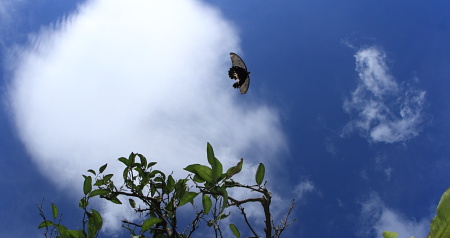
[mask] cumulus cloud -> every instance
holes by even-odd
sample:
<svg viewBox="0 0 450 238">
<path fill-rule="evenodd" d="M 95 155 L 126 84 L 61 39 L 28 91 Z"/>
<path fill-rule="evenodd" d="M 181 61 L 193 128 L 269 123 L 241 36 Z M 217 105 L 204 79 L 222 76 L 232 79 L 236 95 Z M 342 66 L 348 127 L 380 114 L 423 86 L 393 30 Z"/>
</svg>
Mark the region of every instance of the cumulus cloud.
<svg viewBox="0 0 450 238">
<path fill-rule="evenodd" d="M 344 134 L 357 131 L 374 142 L 378 142 L 393 143 L 406 141 L 417 136 L 421 130 L 424 118 L 423 109 L 425 102 L 425 91 L 415 89 L 407 83 L 399 84 L 391 74 L 385 62 L 386 58 L 386 54 L 381 50 L 375 47 L 370 47 L 359 50 L 355 56 L 356 62 L 356 70 L 359 74 L 360 81 L 357 87 L 352 93 L 351 98 L 344 102 L 344 110 L 354 118 L 344 127 Z"/>
<path fill-rule="evenodd" d="M 359 232 L 361 237 L 382 237 L 382 232 L 387 231 L 393 231 L 399 233 L 398 238 L 424 237 L 428 234 L 430 219 L 425 218 L 419 221 L 413 219 L 409 219 L 400 213 L 386 206 L 377 194 L 374 193 L 369 196 L 369 198 L 361 203 L 362 207 L 361 212 L 361 219 L 363 223 Z"/>
<path fill-rule="evenodd" d="M 120 174 L 116 159 L 133 151 L 145 154 L 149 161 L 157 161 L 160 170 L 182 174 L 182 168 L 191 163 L 206 163 L 206 141 L 211 142 L 219 159 L 227 166 L 235 165 L 243 152 L 265 162 L 282 150 L 284 138 L 276 110 L 255 100 L 256 96 L 242 95 L 232 88 L 226 73 L 230 63 L 228 52 L 240 52 L 236 30 L 215 8 L 196 0 L 155 1 L 135 0 L 94 0 L 82 5 L 76 13 L 52 27 L 44 29 L 33 37 L 12 65 L 17 65 L 9 92 L 9 100 L 19 136 L 42 173 L 62 188 L 73 188 L 73 184 L 80 184 L 82 173 L 91 168 L 95 169 L 107 162 L 109 172 Z M 105 225 L 113 224 L 110 218 L 117 215 L 109 210 Z M 253 161 L 249 157 L 245 163 L 251 166 Z"/>
</svg>

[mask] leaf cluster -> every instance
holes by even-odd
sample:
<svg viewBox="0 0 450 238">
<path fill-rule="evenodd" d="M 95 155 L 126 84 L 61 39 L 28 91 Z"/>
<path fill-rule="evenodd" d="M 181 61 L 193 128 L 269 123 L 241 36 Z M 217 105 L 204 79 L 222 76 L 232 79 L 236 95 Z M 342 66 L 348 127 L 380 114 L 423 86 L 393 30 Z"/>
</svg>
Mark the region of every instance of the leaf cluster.
<svg viewBox="0 0 450 238">
<path fill-rule="evenodd" d="M 102 225 L 102 218 L 99 212 L 93 209 L 88 209 L 90 198 L 98 197 L 119 205 L 126 201 L 129 205 L 142 219 L 137 222 L 122 220 L 122 226 L 129 231 L 130 235 L 137 238 L 154 237 L 191 237 L 203 222 L 212 229 L 216 237 L 222 237 L 222 230 L 220 221 L 227 218 L 231 213 L 226 210 L 232 206 L 240 209 L 247 228 L 253 236 L 260 237 L 261 233 L 268 237 L 279 237 L 285 228 L 293 223 L 286 223 L 293 208 L 293 202 L 281 225 L 275 226 L 270 213 L 271 194 L 263 184 L 265 173 L 265 168 L 263 164 L 259 164 L 255 177 L 255 185 L 245 185 L 235 181 L 234 176 L 242 171 L 244 159 L 242 159 L 234 166 L 225 170 L 219 160 L 215 156 L 211 145 L 207 142 L 207 157 L 208 165 L 192 164 L 184 168 L 190 175 L 182 179 L 177 179 L 155 168 L 157 162 L 148 162 L 144 155 L 137 153 L 132 153 L 127 157 L 122 157 L 118 159 L 124 166 L 119 187 L 113 179 L 114 175 L 106 173 L 107 163 L 96 170 L 88 169 L 89 175 L 83 175 L 84 179 L 83 188 L 84 197 L 79 201 L 79 207 L 84 210 L 83 228 L 79 230 L 69 230 L 58 222 L 48 221 L 40 208 L 44 221 L 39 225 L 39 229 L 53 227 L 54 233 L 50 233 L 50 237 L 54 234 L 58 237 L 97 237 Z M 244 209 L 245 203 L 261 203 L 265 215 L 264 228 L 263 232 L 258 232 L 250 222 Z M 192 219 L 184 229 L 179 229 L 178 214 L 179 207 L 191 205 L 195 210 Z M 238 200 L 229 195 L 231 190 L 236 188 L 245 189 L 259 193 L 259 196 Z M 229 228 L 236 237 L 242 237 L 237 225 L 230 224 Z M 55 220 L 58 216 L 56 205 L 52 204 L 52 214 Z M 196 202 L 201 200 L 201 209 L 197 209 Z M 196 200 L 199 195 L 200 199 Z"/>
</svg>

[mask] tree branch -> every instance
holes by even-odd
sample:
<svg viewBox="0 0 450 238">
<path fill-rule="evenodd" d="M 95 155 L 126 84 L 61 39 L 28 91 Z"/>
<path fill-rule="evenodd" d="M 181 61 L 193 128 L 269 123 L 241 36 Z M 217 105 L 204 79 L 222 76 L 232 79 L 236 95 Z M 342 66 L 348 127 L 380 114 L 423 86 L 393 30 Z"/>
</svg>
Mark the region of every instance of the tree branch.
<svg viewBox="0 0 450 238">
<path fill-rule="evenodd" d="M 203 211 L 201 211 L 196 213 L 196 216 L 194 220 L 191 224 L 192 226 L 191 230 L 188 235 L 188 237 L 191 237 L 192 233 L 199 227 L 197 224 L 201 217 L 202 217 Z M 185 233 L 186 229 L 190 226 L 188 226 L 183 233 Z"/>
<path fill-rule="evenodd" d="M 290 221 L 289 225 L 287 222 L 292 211 L 294 207 L 295 203 L 295 199 L 293 199 L 291 203 L 291 205 L 286 215 L 284 220 L 282 220 L 280 221 L 284 224 L 281 226 L 274 227 L 275 233 L 275 238 L 279 238 L 280 237 L 282 232 L 289 226 L 293 224 L 296 220 L 295 218 L 291 223 Z M 271 222 L 273 223 L 273 221 Z M 275 224 L 271 224 L 273 225 Z"/>
<path fill-rule="evenodd" d="M 262 202 L 262 198 L 250 198 L 243 200 L 240 201 L 235 199 L 231 197 L 229 197 L 227 198 L 233 202 L 232 204 L 229 204 L 229 206 L 241 206 L 239 205 L 244 204 L 250 202 Z"/>
<path fill-rule="evenodd" d="M 240 206 L 242 205 L 237 205 L 237 206 L 241 211 L 242 215 L 243 213 L 244 219 L 247 225 L 255 237 L 260 237 L 254 230 L 252 226 L 250 224 L 247 218 L 246 214 L 244 210 L 244 207 Z"/>
<path fill-rule="evenodd" d="M 263 207 L 266 220 L 265 219 L 266 228 L 264 229 L 266 234 L 266 238 L 271 238 L 272 229 L 271 222 L 271 216 L 270 209 L 271 197 L 269 196 L 270 197 L 263 196 L 262 199 L 261 204 Z"/>
</svg>

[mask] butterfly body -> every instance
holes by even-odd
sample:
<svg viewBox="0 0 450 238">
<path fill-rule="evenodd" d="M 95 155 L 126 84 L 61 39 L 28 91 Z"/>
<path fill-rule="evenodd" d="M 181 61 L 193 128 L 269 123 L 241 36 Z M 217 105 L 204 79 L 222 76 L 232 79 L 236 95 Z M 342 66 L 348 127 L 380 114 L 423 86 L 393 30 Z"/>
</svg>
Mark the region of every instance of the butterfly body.
<svg viewBox="0 0 450 238">
<path fill-rule="evenodd" d="M 233 84 L 234 89 L 235 88 L 239 88 L 241 94 L 245 94 L 248 90 L 250 82 L 250 78 L 249 76 L 250 72 L 247 71 L 247 67 L 243 61 L 238 55 L 234 53 L 230 53 L 231 60 L 232 62 L 232 66 L 228 72 L 229 77 L 232 79 L 237 80 L 237 82 Z"/>
</svg>

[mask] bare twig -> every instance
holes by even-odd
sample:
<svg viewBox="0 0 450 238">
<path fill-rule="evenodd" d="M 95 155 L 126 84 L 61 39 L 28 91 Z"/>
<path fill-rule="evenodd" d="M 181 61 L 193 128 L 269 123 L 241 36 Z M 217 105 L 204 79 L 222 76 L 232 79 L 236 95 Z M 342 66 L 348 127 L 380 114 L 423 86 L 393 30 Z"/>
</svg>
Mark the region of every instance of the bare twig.
<svg viewBox="0 0 450 238">
<path fill-rule="evenodd" d="M 43 197 L 41 204 L 39 205 L 36 204 L 37 207 L 39 211 L 39 214 L 43 219 L 45 223 L 47 220 L 43 211 L 44 198 Z M 47 238 L 49 236 L 47 235 L 49 230 L 48 226 L 47 225 L 45 228 L 44 236 Z M 53 235 L 53 228 L 50 234 L 50 237 L 54 236 Z"/>
<path fill-rule="evenodd" d="M 59 223 L 52 223 L 54 224 L 50 230 L 48 224 L 47 226 L 46 224 L 45 229 L 44 235 L 46 238 L 51 237 L 55 234 L 57 235 L 59 231 L 58 232 L 57 228 L 60 224 L 62 219 L 62 215 L 60 215 L 58 222 Z M 46 223 L 48 221 L 45 216 L 45 214 L 43 210 L 44 198 L 43 198 L 40 206 L 36 204 L 36 205 L 39 211 L 39 214 Z M 50 231 L 50 235 L 48 235 L 48 232 Z M 53 221 L 56 222 L 56 219 Z"/>
<path fill-rule="evenodd" d="M 245 208 L 240 205 L 236 205 L 241 211 L 241 212 L 243 215 L 245 221 L 247 225 L 255 237 L 259 237 L 259 235 L 255 232 L 253 228 L 249 222 L 247 218 L 247 216 L 244 210 L 244 209 Z"/>
<path fill-rule="evenodd" d="M 188 237 L 192 237 L 191 236 L 196 229 L 198 229 L 199 226 L 197 224 L 200 219 L 201 218 L 202 218 L 203 211 L 201 211 L 196 213 L 196 216 L 193 222 L 187 227 L 186 228 L 184 232 L 183 232 L 184 234 L 186 230 L 189 226 L 193 226 L 192 227 L 188 235 Z"/>
<path fill-rule="evenodd" d="M 278 225 L 279 226 L 275 227 L 274 226 L 275 236 L 273 237 L 278 238 L 280 237 L 282 232 L 289 226 L 293 224 L 296 220 L 295 218 L 291 223 L 287 223 L 290 215 L 294 207 L 295 203 L 295 199 L 293 199 L 291 203 L 291 205 L 286 215 L 284 220 L 281 220 L 282 224 L 283 224 L 282 226 Z M 273 220 L 272 223 L 273 225 Z"/>
<path fill-rule="evenodd" d="M 121 220 L 123 221 L 121 222 L 129 225 L 133 225 L 137 227 L 141 227 L 143 226 L 132 222 L 130 222 L 127 220 Z"/>
</svg>

